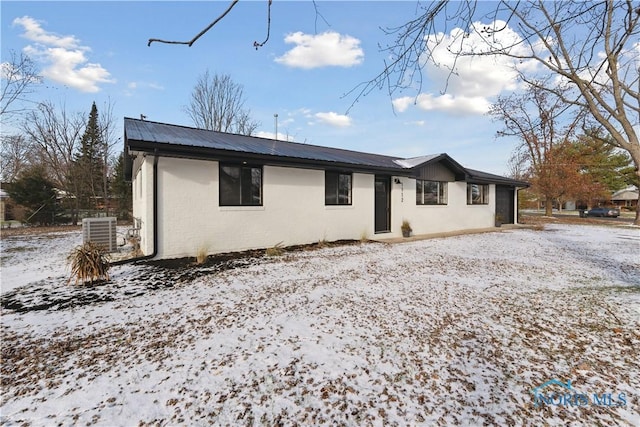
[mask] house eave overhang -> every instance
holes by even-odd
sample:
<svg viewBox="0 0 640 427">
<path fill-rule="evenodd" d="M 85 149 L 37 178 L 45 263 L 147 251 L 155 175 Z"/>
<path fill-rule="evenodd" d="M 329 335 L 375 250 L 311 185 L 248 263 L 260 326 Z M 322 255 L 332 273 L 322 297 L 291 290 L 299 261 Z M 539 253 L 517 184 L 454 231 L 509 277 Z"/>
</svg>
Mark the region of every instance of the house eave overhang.
<svg viewBox="0 0 640 427">
<path fill-rule="evenodd" d="M 526 188 L 531 187 L 529 183 L 523 181 L 515 180 L 508 178 L 504 178 L 498 177 L 494 178 L 480 177 L 468 174 L 465 180 L 469 183 L 480 184 L 491 184 L 508 186 L 518 188 Z"/>
<path fill-rule="evenodd" d="M 412 169 L 388 167 L 333 161 L 311 159 L 272 155 L 241 151 L 225 150 L 204 147 L 188 146 L 174 144 L 126 139 L 127 149 L 128 154 L 143 153 L 156 153 L 160 156 L 229 162 L 235 162 L 256 163 L 275 166 L 308 168 L 309 169 L 335 169 L 366 173 L 383 174 L 398 176 L 413 176 Z"/>
</svg>

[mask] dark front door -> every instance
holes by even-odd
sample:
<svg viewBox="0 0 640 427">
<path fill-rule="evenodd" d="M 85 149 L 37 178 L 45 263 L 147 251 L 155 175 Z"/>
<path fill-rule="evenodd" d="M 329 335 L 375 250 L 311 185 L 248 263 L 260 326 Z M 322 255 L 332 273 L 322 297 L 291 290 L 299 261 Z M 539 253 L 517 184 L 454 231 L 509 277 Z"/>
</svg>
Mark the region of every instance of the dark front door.
<svg viewBox="0 0 640 427">
<path fill-rule="evenodd" d="M 390 215 L 390 177 L 386 176 L 376 176 L 375 179 L 375 233 L 389 232 L 391 220 Z"/>
<path fill-rule="evenodd" d="M 496 185 L 496 215 L 500 216 L 502 220 L 502 223 L 510 224 L 514 224 L 514 194 L 515 188 L 507 186 Z"/>
</svg>

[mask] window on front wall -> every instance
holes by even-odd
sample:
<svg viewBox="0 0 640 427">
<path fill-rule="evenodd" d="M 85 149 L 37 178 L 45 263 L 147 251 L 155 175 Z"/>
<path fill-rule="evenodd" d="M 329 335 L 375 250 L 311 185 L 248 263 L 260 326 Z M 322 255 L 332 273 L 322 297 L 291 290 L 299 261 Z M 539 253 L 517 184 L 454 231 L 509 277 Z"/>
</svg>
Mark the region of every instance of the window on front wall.
<svg viewBox="0 0 640 427">
<path fill-rule="evenodd" d="M 241 165 L 229 165 L 222 164 L 220 168 L 220 206 L 258 206 L 262 205 L 262 167 Z"/>
<path fill-rule="evenodd" d="M 447 205 L 447 182 L 431 181 L 418 179 L 416 182 L 416 205 Z"/>
<path fill-rule="evenodd" d="M 348 173 L 335 172 L 331 171 L 325 171 L 325 205 L 351 205 L 352 199 L 352 174 Z"/>
<path fill-rule="evenodd" d="M 489 185 L 483 184 L 467 184 L 467 205 L 480 204 L 489 204 Z"/>
</svg>

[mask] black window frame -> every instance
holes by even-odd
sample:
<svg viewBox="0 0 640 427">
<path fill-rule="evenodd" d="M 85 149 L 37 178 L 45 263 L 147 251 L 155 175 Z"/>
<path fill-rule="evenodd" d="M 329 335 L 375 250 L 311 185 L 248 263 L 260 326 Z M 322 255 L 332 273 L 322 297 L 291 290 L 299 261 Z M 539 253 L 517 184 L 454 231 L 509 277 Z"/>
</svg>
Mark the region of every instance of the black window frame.
<svg viewBox="0 0 640 427">
<path fill-rule="evenodd" d="M 351 206 L 353 201 L 353 173 L 341 171 L 325 170 L 325 206 Z M 340 194 L 341 177 L 347 177 L 349 186 L 348 190 L 348 194 Z M 345 203 L 345 196 L 347 200 Z M 343 178 L 342 182 L 344 182 L 344 178 Z"/>
<path fill-rule="evenodd" d="M 263 165 L 256 165 L 237 163 L 219 163 L 219 206 L 263 206 Z M 238 193 L 229 198 L 225 194 L 224 181 L 230 179 L 223 177 L 224 174 L 232 179 L 238 180 L 238 183 L 231 183 L 239 187 L 235 189 Z M 255 195 L 252 196 L 254 189 L 253 181 L 254 171 L 259 171 L 259 203 L 254 203 L 250 202 L 255 198 Z M 229 173 L 225 172 L 225 168 L 233 168 L 238 170 L 238 178 L 233 178 Z M 248 185 L 250 189 L 249 197 L 243 191 L 247 190 Z M 252 181 L 249 183 L 245 182 L 248 180 Z"/>
<path fill-rule="evenodd" d="M 444 181 L 436 181 L 432 180 L 416 179 L 416 205 L 423 206 L 441 206 L 448 205 L 448 182 Z M 437 186 L 437 193 L 435 202 L 426 202 L 425 193 L 425 183 L 436 184 Z"/>
<path fill-rule="evenodd" d="M 489 198 L 490 188 L 489 184 L 467 183 L 467 205 L 489 205 Z M 479 192 L 480 198 L 479 196 L 480 201 L 475 203 L 473 196 L 473 186 L 479 187 Z"/>
</svg>

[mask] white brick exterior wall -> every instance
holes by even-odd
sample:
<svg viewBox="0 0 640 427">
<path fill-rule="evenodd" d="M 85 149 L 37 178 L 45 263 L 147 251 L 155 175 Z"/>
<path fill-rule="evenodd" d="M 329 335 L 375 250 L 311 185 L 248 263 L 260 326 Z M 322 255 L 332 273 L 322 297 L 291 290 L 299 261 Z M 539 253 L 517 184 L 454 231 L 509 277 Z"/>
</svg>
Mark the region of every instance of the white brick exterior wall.
<svg viewBox="0 0 640 427">
<path fill-rule="evenodd" d="M 391 233 L 374 235 L 374 174 L 354 173 L 352 180 L 352 206 L 324 206 L 324 170 L 268 166 L 263 167 L 263 206 L 221 207 L 218 202 L 219 184 L 218 161 L 213 161 L 160 157 L 158 163 L 158 198 L 159 237 L 158 258 L 167 258 L 194 256 L 202 249 L 209 254 L 271 247 L 281 242 L 284 246 L 334 240 L 401 236 L 400 226 L 403 219 L 410 220 L 414 234 L 421 234 L 492 227 L 494 223 L 495 201 L 495 185 L 490 185 L 489 205 L 466 205 L 466 182 L 449 182 L 448 187 L 448 206 L 417 206 L 415 202 L 415 178 L 399 178 L 402 184 L 394 184 L 395 177 L 391 177 Z M 144 254 L 151 254 L 153 246 L 153 156 L 149 155 L 144 158 L 138 171 L 134 170 L 133 185 L 133 204 L 134 216 L 142 219 L 141 248 Z"/>
</svg>

